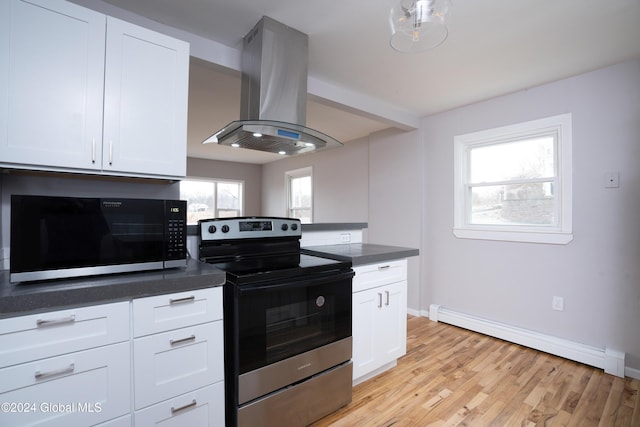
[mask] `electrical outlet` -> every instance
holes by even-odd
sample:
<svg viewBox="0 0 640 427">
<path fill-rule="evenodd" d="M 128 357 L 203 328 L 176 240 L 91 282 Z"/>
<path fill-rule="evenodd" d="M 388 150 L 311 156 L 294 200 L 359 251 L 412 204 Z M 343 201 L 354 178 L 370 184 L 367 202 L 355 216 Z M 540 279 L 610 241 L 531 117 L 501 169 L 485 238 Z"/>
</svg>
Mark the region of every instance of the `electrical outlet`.
<svg viewBox="0 0 640 427">
<path fill-rule="evenodd" d="M 559 311 L 563 311 L 564 309 L 564 301 L 563 297 L 555 296 L 554 296 L 552 300 L 552 306 L 553 310 Z"/>
<path fill-rule="evenodd" d="M 340 239 L 341 243 L 347 243 L 351 242 L 351 237 L 350 233 L 344 233 L 340 234 Z"/>
</svg>

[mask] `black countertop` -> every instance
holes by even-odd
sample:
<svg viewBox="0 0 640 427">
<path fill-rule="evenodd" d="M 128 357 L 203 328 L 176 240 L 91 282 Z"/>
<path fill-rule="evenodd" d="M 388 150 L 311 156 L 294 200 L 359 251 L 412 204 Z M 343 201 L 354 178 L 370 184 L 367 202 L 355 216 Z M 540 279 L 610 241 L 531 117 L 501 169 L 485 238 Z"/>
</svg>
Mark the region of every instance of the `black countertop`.
<svg viewBox="0 0 640 427">
<path fill-rule="evenodd" d="M 374 244 L 358 243 L 348 244 L 325 245 L 305 247 L 301 248 L 302 253 L 343 261 L 351 261 L 353 266 L 382 262 L 410 257 L 419 255 L 419 249 Z"/>
<path fill-rule="evenodd" d="M 224 284 L 226 274 L 211 265 L 194 260 L 189 260 L 187 267 L 157 271 L 100 276 L 19 284 L 10 283 L 8 270 L 0 271 L 0 318 L 22 315 L 73 307 L 129 300 L 137 298 L 218 286 Z"/>
</svg>

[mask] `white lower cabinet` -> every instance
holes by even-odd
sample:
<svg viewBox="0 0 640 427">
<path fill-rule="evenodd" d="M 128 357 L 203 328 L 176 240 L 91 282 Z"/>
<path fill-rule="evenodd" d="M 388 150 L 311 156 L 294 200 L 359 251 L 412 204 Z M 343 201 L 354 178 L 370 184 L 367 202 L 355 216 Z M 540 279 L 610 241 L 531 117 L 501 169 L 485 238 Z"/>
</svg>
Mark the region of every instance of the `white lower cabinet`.
<svg viewBox="0 0 640 427">
<path fill-rule="evenodd" d="M 218 287 L 133 300 L 133 325 L 134 337 L 133 344 L 134 396 L 135 426 L 173 426 L 212 427 L 223 426 L 225 418 L 224 403 L 224 345 L 222 313 L 222 288 Z"/>
<path fill-rule="evenodd" d="M 221 321 L 219 321 L 152 335 L 134 340 L 134 371 L 135 409 L 140 409 L 155 403 L 192 390 L 197 389 L 222 380 L 224 376 L 223 329 Z"/>
<path fill-rule="evenodd" d="M 130 363 L 130 342 L 119 343 L 44 359 L 8 367 L 0 370 L 0 401 L 10 406 L 0 411 L 0 426 L 15 426 L 80 427 L 91 426 L 130 413 L 130 392 L 131 388 Z"/>
<path fill-rule="evenodd" d="M 67 309 L 37 314 L 0 319 L 0 405 L 0 427 L 40 426 L 45 427 L 94 427 L 169 426 L 209 427 L 225 426 L 223 314 L 222 309 L 222 287 L 217 287 L 157 296 L 115 303 Z"/>
<path fill-rule="evenodd" d="M 367 379 L 395 365 L 397 359 L 406 353 L 407 280 L 406 269 L 406 260 L 398 260 L 385 263 L 373 264 L 354 267 L 355 275 L 353 283 L 353 321 L 352 325 L 353 345 L 353 381 L 357 383 Z"/>
<path fill-rule="evenodd" d="M 224 396 L 224 382 L 218 382 L 210 386 L 184 394 L 136 412 L 135 417 L 135 427 L 154 426 L 173 427 L 198 426 L 221 427 L 225 425 Z"/>
</svg>

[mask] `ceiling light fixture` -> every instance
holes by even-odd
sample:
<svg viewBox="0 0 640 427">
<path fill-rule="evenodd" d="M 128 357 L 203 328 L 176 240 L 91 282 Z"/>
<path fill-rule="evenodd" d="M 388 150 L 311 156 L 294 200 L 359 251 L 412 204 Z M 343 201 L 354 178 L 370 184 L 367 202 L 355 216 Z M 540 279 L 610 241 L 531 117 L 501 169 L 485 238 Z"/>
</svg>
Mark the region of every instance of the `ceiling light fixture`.
<svg viewBox="0 0 640 427">
<path fill-rule="evenodd" d="M 392 48 L 402 53 L 416 53 L 437 47 L 444 42 L 448 35 L 448 31 L 445 21 L 446 15 L 450 12 L 451 0 L 398 0 L 398 4 L 391 9 L 390 14 L 391 38 L 390 43 Z"/>
</svg>

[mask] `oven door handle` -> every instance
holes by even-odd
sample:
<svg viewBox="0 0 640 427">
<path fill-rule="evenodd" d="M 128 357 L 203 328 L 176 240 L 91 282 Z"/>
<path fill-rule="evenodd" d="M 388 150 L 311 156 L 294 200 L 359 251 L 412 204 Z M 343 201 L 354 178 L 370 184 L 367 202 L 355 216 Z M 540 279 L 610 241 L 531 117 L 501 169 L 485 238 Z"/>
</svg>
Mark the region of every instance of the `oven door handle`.
<svg viewBox="0 0 640 427">
<path fill-rule="evenodd" d="M 339 274 L 333 273 L 315 277 L 299 277 L 292 280 L 287 278 L 285 282 L 265 282 L 241 286 L 237 287 L 239 295 L 245 295 L 260 292 L 268 292 L 272 291 L 299 288 L 322 285 L 323 284 L 353 278 L 354 274 L 353 270 L 337 273 Z"/>
</svg>

